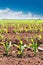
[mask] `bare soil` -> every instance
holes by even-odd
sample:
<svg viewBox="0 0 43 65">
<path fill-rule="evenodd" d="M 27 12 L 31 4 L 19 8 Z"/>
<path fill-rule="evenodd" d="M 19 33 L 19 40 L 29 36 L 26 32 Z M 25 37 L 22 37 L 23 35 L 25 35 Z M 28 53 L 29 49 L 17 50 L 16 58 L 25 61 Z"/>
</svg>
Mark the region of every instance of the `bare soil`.
<svg viewBox="0 0 43 65">
<path fill-rule="evenodd" d="M 1 44 L 0 46 L 1 50 L 0 51 L 0 65 L 43 65 L 43 51 L 39 51 L 36 55 L 37 56 L 35 56 L 33 51 L 29 49 L 25 49 L 24 52 L 23 57 L 21 58 L 17 56 L 18 49 L 15 47 L 11 47 L 9 52 L 9 56 L 5 56 L 4 54 L 5 50 L 4 52 L 4 48 Z M 32 37 L 32 36 L 37 33 L 30 33 L 26 32 L 28 33 L 16 33 L 16 34 L 12 32 L 8 32 L 10 33 L 6 33 L 2 34 L 4 35 L 4 40 L 3 38 L 2 42 L 6 42 L 7 37 L 10 37 L 11 42 L 12 40 L 12 45 L 14 43 L 19 44 L 19 42 L 17 38 L 18 35 L 20 35 L 21 39 L 23 42 L 23 44 L 27 44 L 27 46 L 30 42 L 31 43 L 29 38 Z M 43 44 L 43 32 L 42 34 L 41 32 L 42 37 L 41 41 Z M 27 37 L 28 37 L 28 40 L 24 39 Z M 36 34 L 40 34 L 41 33 L 38 33 Z"/>
</svg>

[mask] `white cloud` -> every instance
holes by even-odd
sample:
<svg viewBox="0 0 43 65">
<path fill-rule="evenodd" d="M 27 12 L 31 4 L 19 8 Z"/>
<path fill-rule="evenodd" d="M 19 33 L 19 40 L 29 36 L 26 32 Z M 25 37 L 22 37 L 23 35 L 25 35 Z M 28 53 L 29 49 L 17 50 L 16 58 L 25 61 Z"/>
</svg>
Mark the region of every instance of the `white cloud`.
<svg viewBox="0 0 43 65">
<path fill-rule="evenodd" d="M 32 14 L 31 12 L 25 13 L 22 11 L 14 11 L 8 8 L 1 10 L 0 8 L 0 19 L 43 19 L 43 16 L 39 15 Z"/>
</svg>

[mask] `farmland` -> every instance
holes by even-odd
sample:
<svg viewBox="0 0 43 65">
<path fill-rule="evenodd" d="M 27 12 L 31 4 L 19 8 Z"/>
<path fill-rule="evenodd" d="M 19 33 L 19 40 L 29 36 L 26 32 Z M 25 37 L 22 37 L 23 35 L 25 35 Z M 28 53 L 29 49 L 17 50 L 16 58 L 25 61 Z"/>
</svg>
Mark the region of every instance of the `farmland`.
<svg viewBox="0 0 43 65">
<path fill-rule="evenodd" d="M 14 19 L 16 20 L 12 20 L 8 19 L 10 20 L 0 20 L 0 24 L 6 23 L 10 23 L 19 24 L 17 23 L 22 24 L 34 23 L 43 23 L 43 20 L 33 20 L 35 19 L 31 20 L 21 20 L 17 19 L 19 20 Z"/>
<path fill-rule="evenodd" d="M 8 64 L 15 65 L 43 65 L 43 20 L 0 20 L 0 65 L 10 65 Z"/>
</svg>

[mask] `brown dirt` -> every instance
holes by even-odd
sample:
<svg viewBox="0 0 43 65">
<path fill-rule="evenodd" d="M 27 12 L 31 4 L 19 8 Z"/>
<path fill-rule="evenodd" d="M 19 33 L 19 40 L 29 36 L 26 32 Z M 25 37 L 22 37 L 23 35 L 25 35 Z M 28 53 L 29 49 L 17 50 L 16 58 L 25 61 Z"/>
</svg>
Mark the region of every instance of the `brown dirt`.
<svg viewBox="0 0 43 65">
<path fill-rule="evenodd" d="M 24 52 L 23 58 L 19 58 L 17 55 L 17 51 L 19 51 L 14 47 L 13 46 L 10 50 L 10 52 L 9 56 L 5 56 L 3 55 L 4 51 L 4 50 L 3 46 L 0 46 L 1 49 L 2 47 L 2 50 L 0 52 L 0 65 L 43 65 L 43 52 L 42 51 L 38 52 L 36 56 L 35 57 L 33 51 L 25 49 Z"/>
<path fill-rule="evenodd" d="M 17 51 L 18 51 L 16 47 L 11 47 L 9 52 L 10 56 L 5 56 L 3 55 L 5 51 L 4 52 L 4 48 L 1 44 L 0 46 L 1 50 L 0 51 L 0 65 L 43 65 L 43 51 L 39 51 L 35 57 L 33 51 L 29 49 L 25 49 L 24 52 L 23 58 L 19 58 L 17 55 Z M 4 42 L 5 42 L 7 37 L 10 37 L 13 44 L 14 43 L 19 43 L 18 39 L 17 41 L 17 37 L 19 34 L 24 44 L 29 44 L 30 42 L 29 38 L 28 40 L 27 42 L 25 39 L 25 37 L 31 38 L 29 37 L 34 36 L 32 35 L 37 34 L 35 33 L 21 33 L 17 34 L 19 33 L 15 34 L 11 32 L 10 33 L 6 33 L 2 34 L 6 37 L 1 41 Z M 41 42 L 43 43 L 43 32 L 42 34 L 42 38 Z M 40 34 L 40 33 L 36 33 L 38 34 Z"/>
</svg>

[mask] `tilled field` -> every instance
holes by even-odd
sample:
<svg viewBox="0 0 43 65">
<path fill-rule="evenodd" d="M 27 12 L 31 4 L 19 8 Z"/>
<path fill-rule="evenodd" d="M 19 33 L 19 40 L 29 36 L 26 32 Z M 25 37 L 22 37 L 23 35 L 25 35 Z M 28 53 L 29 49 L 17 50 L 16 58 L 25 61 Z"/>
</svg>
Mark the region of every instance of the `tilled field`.
<svg viewBox="0 0 43 65">
<path fill-rule="evenodd" d="M 9 31 L 5 33 L 5 32 L 0 34 L 0 61 L 0 65 L 43 65 L 43 34 L 42 32 L 19 32 L 21 33 L 17 32 L 15 32 L 17 33 L 13 32 L 13 28 L 11 27 L 7 30 Z M 37 47 L 38 51 L 36 55 L 35 55 L 33 50 L 29 48 L 25 48 L 23 51 L 23 53 L 22 57 L 18 55 L 18 48 L 12 44 L 16 44 L 19 45 L 20 44 L 20 40 L 22 40 L 23 44 L 24 45 L 28 45 L 28 46 L 32 43 L 30 39 L 33 37 L 35 36 L 33 35 L 37 35 L 35 34 L 40 35 L 42 36 L 41 40 L 37 41 L 38 45 L 38 47 L 42 48 L 42 49 L 38 49 Z M 13 46 L 11 46 L 9 50 L 8 55 L 5 54 L 5 50 L 4 45 L 1 44 L 1 43 L 5 44 L 6 40 L 9 44 L 10 41 Z M 1 36 L 2 34 L 2 38 Z M 3 37 L 4 35 L 4 39 Z"/>
</svg>

